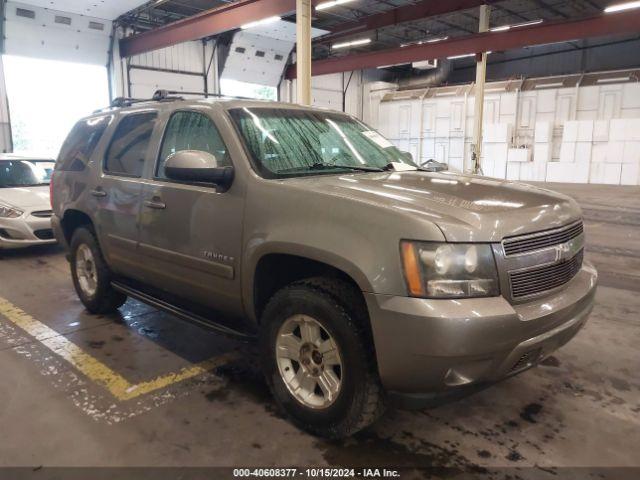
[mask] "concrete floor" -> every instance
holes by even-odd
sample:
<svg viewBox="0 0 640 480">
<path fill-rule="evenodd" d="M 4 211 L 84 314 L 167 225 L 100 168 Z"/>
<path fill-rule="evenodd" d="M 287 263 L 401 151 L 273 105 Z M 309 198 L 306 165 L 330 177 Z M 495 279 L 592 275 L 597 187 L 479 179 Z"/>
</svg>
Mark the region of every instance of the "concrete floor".
<svg viewBox="0 0 640 480">
<path fill-rule="evenodd" d="M 73 290 L 66 261 L 58 247 L 3 253 L 0 259 L 0 296 L 56 332 L 41 332 L 37 340 L 0 314 L 0 466 L 242 466 L 253 465 L 445 467 L 533 467 L 547 473 L 549 467 L 616 466 L 640 466 L 640 374 L 640 188 L 554 185 L 547 186 L 575 196 L 584 207 L 589 257 L 596 263 L 602 278 L 593 315 L 582 333 L 542 365 L 458 402 L 419 412 L 391 411 L 371 429 L 345 441 L 327 442 L 300 432 L 279 415 L 255 367 L 256 359 L 242 346 L 208 333 L 131 300 L 115 316 L 93 316 L 85 313 Z M 120 400 L 50 349 L 55 340 L 71 341 L 132 385 L 146 385 L 150 392 L 127 400 Z M 224 358 L 224 365 L 174 384 L 171 375 L 211 358 Z M 156 377 L 164 387 L 153 387 Z"/>
</svg>

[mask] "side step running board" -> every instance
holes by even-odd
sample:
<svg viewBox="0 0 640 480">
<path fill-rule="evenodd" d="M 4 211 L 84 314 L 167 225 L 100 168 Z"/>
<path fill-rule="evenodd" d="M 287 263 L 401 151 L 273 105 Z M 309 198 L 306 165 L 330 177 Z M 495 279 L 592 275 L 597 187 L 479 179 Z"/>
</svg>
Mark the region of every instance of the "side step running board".
<svg viewBox="0 0 640 480">
<path fill-rule="evenodd" d="M 210 320 L 177 306 L 160 299 L 120 282 L 112 281 L 112 287 L 116 290 L 149 305 L 176 316 L 181 319 L 226 336 L 245 341 L 250 341 L 255 339 L 255 337 Z"/>
</svg>

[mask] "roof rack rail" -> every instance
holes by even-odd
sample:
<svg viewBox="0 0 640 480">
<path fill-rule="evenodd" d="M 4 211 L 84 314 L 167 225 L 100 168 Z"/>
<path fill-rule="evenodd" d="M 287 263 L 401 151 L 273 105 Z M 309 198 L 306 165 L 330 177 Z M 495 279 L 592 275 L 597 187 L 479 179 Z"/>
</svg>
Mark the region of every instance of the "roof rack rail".
<svg viewBox="0 0 640 480">
<path fill-rule="evenodd" d="M 168 100 L 183 100 L 185 99 L 179 95 L 184 95 L 201 96 L 206 98 L 210 97 L 221 98 L 232 98 L 250 100 L 257 100 L 249 97 L 227 95 L 218 93 L 198 92 L 180 91 L 170 90 L 157 90 L 153 96 L 153 100 L 157 101 Z"/>
<path fill-rule="evenodd" d="M 149 100 L 132 98 L 122 97 L 117 97 L 112 100 L 110 104 L 110 107 L 115 108 L 120 108 L 130 106 L 135 103 L 139 103 L 141 102 L 148 101 Z"/>
<path fill-rule="evenodd" d="M 199 92 L 180 91 L 159 89 L 155 91 L 151 99 L 146 99 L 122 97 L 117 97 L 112 100 L 108 108 L 122 108 L 131 106 L 137 103 L 149 102 L 154 101 L 160 102 L 184 100 L 184 98 L 180 95 L 201 96 L 206 98 L 210 97 L 221 98 L 231 98 L 249 100 L 257 100 L 249 97 L 234 96 L 215 93 Z M 93 113 L 99 113 L 105 109 L 98 109 Z"/>
</svg>

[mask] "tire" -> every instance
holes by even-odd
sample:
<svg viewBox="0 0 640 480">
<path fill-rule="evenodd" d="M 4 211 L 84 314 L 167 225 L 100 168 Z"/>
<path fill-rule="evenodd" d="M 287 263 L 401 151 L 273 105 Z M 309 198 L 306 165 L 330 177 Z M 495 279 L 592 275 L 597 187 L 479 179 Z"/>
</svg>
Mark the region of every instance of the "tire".
<svg viewBox="0 0 640 480">
<path fill-rule="evenodd" d="M 340 438 L 349 436 L 370 425 L 382 415 L 385 409 L 384 394 L 378 377 L 371 335 L 363 320 L 367 318 L 366 308 L 348 283 L 335 279 L 317 277 L 293 283 L 277 292 L 268 302 L 261 319 L 261 336 L 266 380 L 278 405 L 298 427 L 315 435 L 327 438 Z M 326 352 L 318 356 L 308 355 L 307 345 L 325 345 L 332 339 L 335 349 L 320 347 Z M 306 340 L 303 331 L 320 331 L 320 339 L 315 342 Z M 295 352 L 299 344 L 300 352 L 297 362 L 284 357 L 291 352 Z M 310 376 L 316 380 L 316 386 L 312 387 Z"/>
<path fill-rule="evenodd" d="M 114 290 L 111 285 L 111 273 L 104 259 L 94 232 L 91 227 L 80 227 L 73 232 L 70 247 L 70 264 L 73 283 L 77 294 L 83 304 L 90 313 L 98 314 L 111 313 L 124 304 L 127 296 Z M 90 277 L 95 281 L 90 281 Z"/>
</svg>

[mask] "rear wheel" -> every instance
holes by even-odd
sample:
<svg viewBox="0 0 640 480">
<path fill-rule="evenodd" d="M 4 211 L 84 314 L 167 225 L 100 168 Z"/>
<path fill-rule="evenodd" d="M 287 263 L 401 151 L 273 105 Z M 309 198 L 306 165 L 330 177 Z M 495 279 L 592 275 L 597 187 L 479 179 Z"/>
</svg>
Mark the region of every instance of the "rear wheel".
<svg viewBox="0 0 640 480">
<path fill-rule="evenodd" d="M 71 272 L 75 289 L 80 299 L 90 313 L 107 313 L 112 312 L 125 303 L 127 297 L 123 294 L 114 290 L 111 285 L 111 273 L 104 259 L 93 230 L 89 227 L 80 227 L 74 231 L 70 245 L 71 257 Z"/>
<path fill-rule="evenodd" d="M 266 358 L 265 375 L 277 403 L 299 427 L 319 436 L 334 438 L 349 436 L 373 423 L 384 411 L 383 393 L 378 378 L 369 338 L 361 321 L 364 312 L 357 312 L 353 302 L 348 302 L 346 293 L 352 288 L 347 283 L 336 279 L 314 278 L 291 284 L 275 294 L 269 302 L 263 314 L 263 350 Z"/>
</svg>

